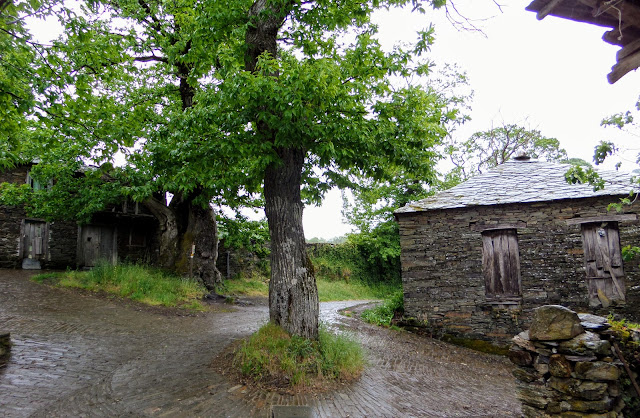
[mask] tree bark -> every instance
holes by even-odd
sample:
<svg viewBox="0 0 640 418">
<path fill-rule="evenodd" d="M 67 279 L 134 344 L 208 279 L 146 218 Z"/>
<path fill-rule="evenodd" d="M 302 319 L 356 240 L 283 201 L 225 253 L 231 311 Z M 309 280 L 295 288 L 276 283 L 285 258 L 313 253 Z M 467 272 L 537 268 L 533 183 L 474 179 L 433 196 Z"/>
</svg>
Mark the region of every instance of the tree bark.
<svg viewBox="0 0 640 418">
<path fill-rule="evenodd" d="M 302 179 L 302 172 L 306 151 L 301 148 L 276 148 L 280 160 L 270 164 L 266 169 L 264 183 L 265 209 L 269 227 L 271 243 L 271 278 L 269 288 L 269 308 L 271 321 L 280 326 L 291 334 L 311 339 L 318 339 L 318 319 L 319 307 L 317 287 L 312 263 L 307 255 L 302 221 L 303 205 L 300 194 Z M 277 36 L 292 6 L 292 2 L 281 1 L 255 0 L 249 11 L 250 24 L 245 37 L 246 48 L 245 61 L 245 70 L 252 73 L 256 71 L 259 56 L 267 51 L 273 58 L 277 57 Z M 275 128 L 262 123 L 256 127 L 267 141 L 275 142 Z"/>
<path fill-rule="evenodd" d="M 317 288 L 313 266 L 306 252 L 306 244 L 302 223 L 303 205 L 300 194 L 301 176 L 305 155 L 303 150 L 286 148 L 277 150 L 282 162 L 269 165 L 265 172 L 264 194 L 265 198 L 265 211 L 268 221 L 271 240 L 271 277 L 269 289 L 269 300 L 270 320 L 292 334 L 312 339 L 318 339 L 318 321 L 319 305 Z"/>
<path fill-rule="evenodd" d="M 212 207 L 205 208 L 193 203 L 193 199 L 189 198 L 185 199 L 179 195 L 174 198 L 169 206 L 154 198 L 148 199 L 144 202 L 159 222 L 159 247 L 158 262 L 161 267 L 185 276 L 191 274 L 200 279 L 209 292 L 214 292 L 221 281 L 221 275 L 216 266 L 218 254 L 218 239 L 216 215 Z M 192 260 L 192 249 L 195 244 Z"/>
</svg>

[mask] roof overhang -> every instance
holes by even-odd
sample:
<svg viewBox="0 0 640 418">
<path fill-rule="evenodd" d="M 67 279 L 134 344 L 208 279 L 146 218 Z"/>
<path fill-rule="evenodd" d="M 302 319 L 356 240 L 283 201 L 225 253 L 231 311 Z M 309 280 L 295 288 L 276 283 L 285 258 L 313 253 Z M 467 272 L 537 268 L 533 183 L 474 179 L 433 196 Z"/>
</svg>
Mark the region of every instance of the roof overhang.
<svg viewBox="0 0 640 418">
<path fill-rule="evenodd" d="M 609 83 L 613 84 L 629 72 L 640 67 L 640 0 L 534 0 L 525 9 L 536 13 L 540 21 L 549 15 L 608 28 L 611 29 L 603 34 L 603 40 L 611 44 L 621 46 L 616 58 L 616 64 L 612 66 L 612 70 L 607 76 Z"/>
</svg>

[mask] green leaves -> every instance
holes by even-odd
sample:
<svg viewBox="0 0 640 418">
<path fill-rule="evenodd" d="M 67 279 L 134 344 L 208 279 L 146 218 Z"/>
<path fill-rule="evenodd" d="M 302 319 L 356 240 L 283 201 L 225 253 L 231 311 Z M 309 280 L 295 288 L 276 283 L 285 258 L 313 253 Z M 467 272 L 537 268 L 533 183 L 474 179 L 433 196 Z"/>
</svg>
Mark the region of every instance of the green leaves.
<svg viewBox="0 0 640 418">
<path fill-rule="evenodd" d="M 447 150 L 450 159 L 456 167 L 456 174 L 463 180 L 471 176 L 485 171 L 507 161 L 521 153 L 525 154 L 532 158 L 550 161 L 563 161 L 567 159 L 567 152 L 560 147 L 559 141 L 555 138 L 544 137 L 538 130 L 533 130 L 514 124 L 504 124 L 489 130 L 474 133 L 468 140 L 461 143 L 450 143 Z"/>
</svg>

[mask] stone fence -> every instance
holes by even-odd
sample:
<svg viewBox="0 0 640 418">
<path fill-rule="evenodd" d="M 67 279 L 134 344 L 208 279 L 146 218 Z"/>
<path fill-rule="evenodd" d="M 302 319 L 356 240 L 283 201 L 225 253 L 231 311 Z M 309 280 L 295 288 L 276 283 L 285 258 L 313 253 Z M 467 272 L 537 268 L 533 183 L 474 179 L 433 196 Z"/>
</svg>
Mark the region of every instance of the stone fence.
<svg viewBox="0 0 640 418">
<path fill-rule="evenodd" d="M 555 305 L 546 305 L 535 310 L 529 330 L 519 334 L 513 339 L 514 343 L 509 352 L 509 359 L 519 367 L 513 372 L 517 380 L 518 396 L 522 404 L 523 415 L 527 417 L 622 417 L 621 411 L 624 407 L 622 396 L 621 379 L 630 377 L 625 375 L 624 358 L 610 342 L 611 332 L 606 318 L 587 314 L 578 314 L 564 307 Z"/>
</svg>

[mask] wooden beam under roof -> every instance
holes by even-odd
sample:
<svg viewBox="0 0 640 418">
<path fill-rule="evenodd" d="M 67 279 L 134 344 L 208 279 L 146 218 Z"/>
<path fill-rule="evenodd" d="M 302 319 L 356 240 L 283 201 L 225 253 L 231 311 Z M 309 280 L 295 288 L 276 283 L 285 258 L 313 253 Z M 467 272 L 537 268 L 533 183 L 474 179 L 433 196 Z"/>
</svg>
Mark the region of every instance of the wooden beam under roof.
<svg viewBox="0 0 640 418">
<path fill-rule="evenodd" d="M 602 36 L 605 42 L 623 47 L 618 54 L 616 63 L 607 77 L 609 82 L 613 84 L 629 72 L 640 68 L 640 18 L 640 6 L 637 1 L 625 0 L 533 0 L 525 9 L 536 13 L 539 20 L 549 15 L 555 16 L 570 20 L 611 28 Z"/>
<path fill-rule="evenodd" d="M 554 8 L 560 4 L 563 0 L 551 0 L 538 11 L 537 15 L 537 19 L 540 20 L 544 19 L 545 17 L 551 13 Z"/>
</svg>

